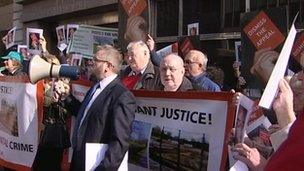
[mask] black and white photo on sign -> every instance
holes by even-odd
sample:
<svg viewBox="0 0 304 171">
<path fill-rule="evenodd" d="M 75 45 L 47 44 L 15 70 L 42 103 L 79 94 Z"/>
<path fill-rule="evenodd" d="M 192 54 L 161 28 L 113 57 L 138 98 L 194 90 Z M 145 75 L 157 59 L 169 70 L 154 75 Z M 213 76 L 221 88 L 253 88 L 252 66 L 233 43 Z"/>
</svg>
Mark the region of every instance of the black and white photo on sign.
<svg viewBox="0 0 304 171">
<path fill-rule="evenodd" d="M 58 44 L 65 43 L 66 43 L 65 28 L 65 26 L 63 25 L 56 27 L 56 32 L 57 36 Z"/>
<path fill-rule="evenodd" d="M 82 55 L 83 54 L 75 53 L 77 54 L 72 54 L 71 61 L 71 65 L 74 66 L 80 66 L 81 65 Z"/>
<path fill-rule="evenodd" d="M 2 36 L 2 41 L 6 48 L 7 46 L 7 36 L 6 34 L 3 38 Z"/>
<path fill-rule="evenodd" d="M 6 49 L 7 49 L 13 46 L 15 41 L 15 37 L 16 27 L 15 27 L 9 31 L 6 36 Z"/>
<path fill-rule="evenodd" d="M 43 35 L 43 31 L 42 29 L 32 28 L 27 28 L 26 36 L 26 40 L 27 44 L 26 44 L 28 48 L 28 53 L 37 55 L 41 54 L 42 48 L 40 44 L 40 39 L 41 39 Z"/>
<path fill-rule="evenodd" d="M 235 121 L 235 144 L 244 142 L 245 131 L 247 127 L 247 123 L 253 107 L 254 103 L 252 100 L 245 96 L 242 93 L 239 99 L 239 103 L 237 107 Z"/>
<path fill-rule="evenodd" d="M 77 29 L 78 29 L 79 25 L 75 24 L 68 24 L 67 27 L 67 32 L 66 35 L 68 44 L 70 40 L 73 36 Z"/>
<path fill-rule="evenodd" d="M 193 24 L 188 24 L 188 36 L 192 36 L 199 35 L 199 23 L 191 23 Z"/>
<path fill-rule="evenodd" d="M 17 52 L 18 52 L 22 55 L 25 60 L 29 60 L 30 59 L 29 56 L 28 52 L 27 47 L 26 45 L 18 45 Z"/>
</svg>

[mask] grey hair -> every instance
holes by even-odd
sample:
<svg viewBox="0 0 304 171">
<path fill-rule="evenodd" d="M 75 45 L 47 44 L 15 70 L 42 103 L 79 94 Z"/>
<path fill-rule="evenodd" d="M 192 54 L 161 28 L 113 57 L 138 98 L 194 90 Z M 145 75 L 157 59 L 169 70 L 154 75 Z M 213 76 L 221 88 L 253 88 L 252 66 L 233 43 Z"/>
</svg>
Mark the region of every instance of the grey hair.
<svg viewBox="0 0 304 171">
<path fill-rule="evenodd" d="M 114 47 L 110 45 L 102 45 L 97 47 L 97 51 L 104 50 L 102 51 L 106 51 L 105 52 L 104 60 L 108 61 L 114 68 L 114 72 L 117 73 L 121 70 L 122 62 L 123 62 L 123 58 L 120 52 Z"/>
</svg>

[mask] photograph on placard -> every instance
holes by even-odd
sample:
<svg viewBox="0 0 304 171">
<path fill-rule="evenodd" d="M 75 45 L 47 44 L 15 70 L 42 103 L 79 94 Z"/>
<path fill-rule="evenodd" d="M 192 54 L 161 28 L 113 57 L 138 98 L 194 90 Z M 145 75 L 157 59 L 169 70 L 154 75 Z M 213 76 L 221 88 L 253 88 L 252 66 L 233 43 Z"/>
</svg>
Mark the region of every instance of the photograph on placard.
<svg viewBox="0 0 304 171">
<path fill-rule="evenodd" d="M 192 36 L 199 35 L 199 23 L 191 23 L 193 24 L 188 24 L 188 36 Z"/>
<path fill-rule="evenodd" d="M 81 65 L 82 55 L 83 54 L 72 54 L 71 59 L 71 65 L 74 66 L 80 66 Z"/>
<path fill-rule="evenodd" d="M 15 27 L 9 31 L 6 36 L 7 36 L 6 39 L 6 49 L 10 48 L 11 47 L 15 44 L 15 37 L 16 27 Z"/>
<path fill-rule="evenodd" d="M 42 48 L 39 41 L 40 39 L 43 35 L 43 30 L 41 29 L 31 28 L 27 28 L 26 38 L 28 50 L 28 53 L 37 55 L 41 54 Z"/>
<path fill-rule="evenodd" d="M 65 26 L 63 25 L 56 27 L 56 33 L 57 37 L 58 45 L 62 43 L 66 43 L 65 28 Z"/>
<path fill-rule="evenodd" d="M 254 101 L 253 101 L 244 95 L 242 93 L 239 98 L 239 103 L 237 107 L 236 113 L 235 124 L 235 140 L 234 144 L 241 143 L 243 143 L 248 121 L 250 115 L 252 110 L 253 104 L 254 106 Z"/>
<path fill-rule="evenodd" d="M 237 62 L 241 62 L 242 49 L 241 48 L 241 41 L 236 41 L 235 44 L 235 54 L 236 60 Z"/>
<path fill-rule="evenodd" d="M 3 38 L 2 36 L 2 41 L 6 48 L 7 50 L 7 36 L 6 34 Z"/>
<path fill-rule="evenodd" d="M 17 52 L 18 52 L 23 56 L 24 60 L 29 60 L 30 59 L 28 53 L 27 46 L 25 45 L 18 45 Z"/>
<path fill-rule="evenodd" d="M 74 34 L 77 30 L 79 26 L 80 25 L 72 24 L 68 24 L 67 27 L 67 31 L 66 35 L 67 39 L 67 43 L 69 43 L 70 39 L 72 38 Z"/>
</svg>

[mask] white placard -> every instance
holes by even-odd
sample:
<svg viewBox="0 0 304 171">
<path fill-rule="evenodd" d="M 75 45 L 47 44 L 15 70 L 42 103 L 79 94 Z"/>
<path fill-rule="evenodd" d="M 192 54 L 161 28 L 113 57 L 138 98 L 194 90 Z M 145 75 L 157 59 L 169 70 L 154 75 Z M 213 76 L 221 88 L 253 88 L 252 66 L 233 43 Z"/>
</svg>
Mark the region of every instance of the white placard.
<svg viewBox="0 0 304 171">
<path fill-rule="evenodd" d="M 275 66 L 272 72 L 270 77 L 263 94 L 258 105 L 264 108 L 269 109 L 271 106 L 276 95 L 278 88 L 279 81 L 284 78 L 284 74 L 289 60 L 290 55 L 293 45 L 295 37 L 297 32 L 295 28 L 294 24 L 293 24 L 288 35 L 281 52 L 279 56 Z"/>
</svg>

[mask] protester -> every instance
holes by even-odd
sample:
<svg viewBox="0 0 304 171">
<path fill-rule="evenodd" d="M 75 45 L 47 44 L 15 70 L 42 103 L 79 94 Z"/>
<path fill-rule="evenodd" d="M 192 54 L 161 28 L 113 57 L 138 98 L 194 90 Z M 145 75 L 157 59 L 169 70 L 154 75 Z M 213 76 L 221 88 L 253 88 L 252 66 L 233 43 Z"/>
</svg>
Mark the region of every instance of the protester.
<svg viewBox="0 0 304 171">
<path fill-rule="evenodd" d="M 185 75 L 189 78 L 193 85 L 194 89 L 204 91 L 208 91 L 217 92 L 221 91 L 219 86 L 207 77 L 206 74 L 207 60 L 208 62 L 207 56 L 201 52 L 197 50 L 190 50 L 187 54 L 184 59 L 185 67 L 185 71 L 186 71 Z"/>
<path fill-rule="evenodd" d="M 168 91 L 183 91 L 192 90 L 193 88 L 190 81 L 185 77 L 184 76 L 185 72 L 184 65 L 182 58 L 180 56 L 173 54 L 169 54 L 163 58 L 160 64 L 160 68 L 161 82 L 163 85 L 163 89 L 161 90 Z"/>
<path fill-rule="evenodd" d="M 129 146 L 129 138 L 131 131 L 131 125 L 134 119 L 135 107 L 135 99 L 131 92 L 121 83 L 117 75 L 121 68 L 122 60 L 121 54 L 113 47 L 108 45 L 105 45 L 98 48 L 97 52 L 93 58 L 94 64 L 93 72 L 98 80 L 98 82 L 92 87 L 90 89 L 83 100 L 82 104 L 71 95 L 66 100 L 67 109 L 72 113 L 78 113 L 74 128 L 72 140 L 73 154 L 70 170 L 72 171 L 85 170 L 85 149 L 86 143 L 99 143 L 108 144 L 108 148 L 105 153 L 104 159 L 100 163 L 95 170 L 117 170 L 127 151 Z"/>
<path fill-rule="evenodd" d="M 125 60 L 128 65 L 121 73 L 120 76 L 122 78 L 122 82 L 130 89 L 139 89 L 156 90 L 160 89 L 161 85 L 158 67 L 154 66 L 150 60 L 150 55 L 149 50 L 146 44 L 142 41 L 138 41 L 136 42 L 131 42 L 127 47 L 128 52 L 126 55 Z"/>
<path fill-rule="evenodd" d="M 252 170 L 302 170 L 302 164 L 304 161 L 303 157 L 304 152 L 301 150 L 304 143 L 304 137 L 302 131 L 304 128 L 304 118 L 302 112 L 295 120 L 295 114 L 293 108 L 293 94 L 291 88 L 285 80 L 281 80 L 279 84 L 279 92 L 273 104 L 273 107 L 276 113 L 278 120 L 278 122 L 281 128 L 285 127 L 293 123 L 291 128 L 289 132 L 288 138 L 281 144 L 279 148 L 271 157 L 268 162 L 261 156 L 255 148 L 250 148 L 245 144 L 237 144 L 233 150 L 238 153 L 235 156 L 235 158 L 244 162 Z"/>
<path fill-rule="evenodd" d="M 150 51 L 151 59 L 152 63 L 156 66 L 159 66 L 160 64 L 161 58 L 162 60 L 161 56 L 156 53 L 155 42 L 153 38 L 148 34 L 147 35 L 148 37 L 146 43 Z"/>
<path fill-rule="evenodd" d="M 70 141 L 69 136 L 66 125 L 67 118 L 68 116 L 67 111 L 64 106 L 63 101 L 67 95 L 70 89 L 69 83 L 69 79 L 65 78 L 54 78 L 52 79 L 45 79 L 44 82 L 44 114 L 42 123 L 43 123 L 44 128 L 42 131 L 41 137 L 39 145 L 33 166 L 33 170 L 37 170 L 38 171 L 42 170 L 47 171 L 52 171 L 61 170 L 61 163 L 63 156 L 64 150 L 70 147 Z M 56 65 L 60 65 L 59 60 L 53 55 L 48 55 L 44 58 L 50 63 Z M 53 93 L 57 93 L 59 98 L 57 99 L 53 99 Z"/>
<path fill-rule="evenodd" d="M 23 58 L 21 54 L 17 52 L 13 51 L 12 51 L 6 56 L 0 57 L 5 60 L 4 63 L 6 71 L 7 69 L 7 74 L 5 75 L 12 76 L 26 75 L 26 73 L 22 71 L 23 67 L 22 62 L 23 62 Z"/>
</svg>

